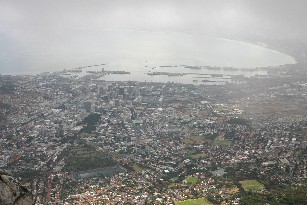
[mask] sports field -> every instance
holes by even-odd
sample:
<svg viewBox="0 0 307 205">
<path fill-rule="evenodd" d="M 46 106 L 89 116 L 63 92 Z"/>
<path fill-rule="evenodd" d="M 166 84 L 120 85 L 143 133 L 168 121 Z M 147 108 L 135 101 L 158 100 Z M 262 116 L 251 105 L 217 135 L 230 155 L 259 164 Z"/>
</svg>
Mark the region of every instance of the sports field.
<svg viewBox="0 0 307 205">
<path fill-rule="evenodd" d="M 212 203 L 207 200 L 207 199 L 203 197 L 204 198 L 192 199 L 187 200 L 183 201 L 181 201 L 177 204 L 182 205 L 213 205 Z"/>
<path fill-rule="evenodd" d="M 185 179 L 187 182 L 188 183 L 193 183 L 191 184 L 198 182 L 198 179 L 195 177 L 189 177 Z"/>
<path fill-rule="evenodd" d="M 264 189 L 264 185 L 259 182 L 256 180 L 243 180 L 245 181 L 240 181 L 240 183 L 245 191 L 260 191 Z"/>
</svg>

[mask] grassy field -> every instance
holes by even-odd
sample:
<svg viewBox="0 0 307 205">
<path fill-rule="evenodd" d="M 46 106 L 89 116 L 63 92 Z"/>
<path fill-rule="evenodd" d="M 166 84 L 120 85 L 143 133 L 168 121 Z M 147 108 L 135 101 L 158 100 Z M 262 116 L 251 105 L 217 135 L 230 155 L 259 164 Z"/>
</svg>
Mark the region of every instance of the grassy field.
<svg viewBox="0 0 307 205">
<path fill-rule="evenodd" d="M 232 142 L 228 140 L 215 140 L 214 143 L 216 145 L 224 146 L 228 146 L 231 145 Z"/>
<path fill-rule="evenodd" d="M 245 191 L 260 191 L 264 189 L 264 185 L 259 182 L 256 180 L 243 180 L 245 181 L 240 181 L 240 183 Z"/>
<path fill-rule="evenodd" d="M 197 150 L 195 149 L 188 149 L 190 150 L 186 150 L 186 154 L 189 156 L 196 154 L 197 154 Z"/>
<path fill-rule="evenodd" d="M 202 154 L 197 154 L 191 155 L 192 160 L 193 159 L 196 159 L 203 158 L 207 156 L 207 154 L 201 153 Z"/>
<path fill-rule="evenodd" d="M 117 162 L 105 152 L 97 151 L 93 148 L 88 146 L 82 145 L 78 145 L 80 146 L 70 147 L 65 149 L 61 154 L 62 155 L 67 157 L 67 161 L 65 165 L 65 170 L 69 172 L 73 172 L 78 171 L 78 172 L 83 171 L 113 166 L 117 164 Z"/>
<path fill-rule="evenodd" d="M 135 172 L 141 172 L 142 170 L 142 169 L 139 165 L 135 164 L 133 164 L 132 167 Z"/>
<path fill-rule="evenodd" d="M 188 183 L 197 183 L 198 181 L 199 180 L 195 177 L 189 177 L 185 179 L 187 182 Z"/>
<path fill-rule="evenodd" d="M 118 152 L 112 152 L 111 155 L 113 158 L 118 158 L 116 159 L 122 158 L 126 155 L 121 154 Z"/>
<path fill-rule="evenodd" d="M 197 199 L 191 199 L 183 201 L 181 201 L 177 204 L 182 205 L 214 205 L 205 198 L 199 198 Z"/>
<path fill-rule="evenodd" d="M 204 136 L 194 136 L 187 138 L 183 140 L 183 143 L 192 145 L 196 144 L 200 144 L 204 142 L 206 139 Z"/>
</svg>

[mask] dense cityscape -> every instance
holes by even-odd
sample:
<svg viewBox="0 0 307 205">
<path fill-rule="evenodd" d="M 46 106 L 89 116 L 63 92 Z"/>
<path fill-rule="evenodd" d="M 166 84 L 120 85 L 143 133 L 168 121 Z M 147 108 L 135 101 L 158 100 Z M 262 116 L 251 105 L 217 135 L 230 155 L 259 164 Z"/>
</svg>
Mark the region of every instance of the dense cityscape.
<svg viewBox="0 0 307 205">
<path fill-rule="evenodd" d="M 0 205 L 307 205 L 307 27 L 306 0 L 150 0 L 113 0 L 69 1 L 10 0 L 0 2 Z"/>
<path fill-rule="evenodd" d="M 298 76 L 296 71 L 300 70 L 300 64 L 284 66 L 270 71 L 268 76 L 242 77 L 224 85 L 204 85 L 138 82 L 110 82 L 94 78 L 95 73 L 81 77 L 63 75 L 64 71 L 23 76 L 0 75 L 1 120 L 1 151 L 0 166 L 4 169 L 11 170 L 32 193 L 36 204 L 183 204 L 193 201 L 200 204 L 306 204 L 307 124 L 307 82 L 305 76 Z"/>
</svg>

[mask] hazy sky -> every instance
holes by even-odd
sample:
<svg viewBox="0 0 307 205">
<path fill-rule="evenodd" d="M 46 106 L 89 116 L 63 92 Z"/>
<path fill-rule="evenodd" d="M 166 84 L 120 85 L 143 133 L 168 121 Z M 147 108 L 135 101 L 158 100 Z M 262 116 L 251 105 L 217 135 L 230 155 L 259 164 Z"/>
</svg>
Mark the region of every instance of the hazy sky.
<svg viewBox="0 0 307 205">
<path fill-rule="evenodd" d="M 35 0 L 0 0 L 0 72 L 4 64 L 6 65 L 13 61 L 29 61 L 35 54 L 28 51 L 27 46 L 45 46 L 52 54 L 52 49 L 56 48 L 56 53 L 61 47 L 65 48 L 65 41 L 70 41 L 81 33 L 86 31 L 95 32 L 105 29 L 126 29 L 156 31 L 164 31 L 187 32 L 195 34 L 218 34 L 223 37 L 223 33 L 258 32 L 270 33 L 271 36 L 275 33 L 296 34 L 306 34 L 307 29 L 305 25 L 307 0 L 154 0 L 150 1 L 146 0 Z"/>
<path fill-rule="evenodd" d="M 151 30 L 178 30 L 182 31 L 186 30 L 201 31 L 220 29 L 240 30 L 246 28 L 283 28 L 288 31 L 290 28 L 295 30 L 294 32 L 301 30 L 306 30 L 305 22 L 306 16 L 307 1 L 303 0 L 196 0 L 169 0 L 153 0 L 151 1 L 145 0 L 51 0 L 0 0 L 0 35 L 26 34 L 37 35 L 58 35 L 62 30 L 73 29 L 92 29 L 111 28 Z"/>
</svg>

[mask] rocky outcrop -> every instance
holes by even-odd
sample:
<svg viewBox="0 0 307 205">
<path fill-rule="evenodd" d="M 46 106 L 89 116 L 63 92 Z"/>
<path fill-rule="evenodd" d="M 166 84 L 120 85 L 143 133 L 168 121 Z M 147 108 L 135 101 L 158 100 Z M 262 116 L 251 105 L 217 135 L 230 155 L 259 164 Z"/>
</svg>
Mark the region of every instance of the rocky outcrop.
<svg viewBox="0 0 307 205">
<path fill-rule="evenodd" d="M 0 205 L 30 205 L 34 204 L 32 197 L 32 195 L 25 187 L 21 186 L 15 178 L 11 176 L 12 175 L 8 172 L 0 169 Z"/>
</svg>

